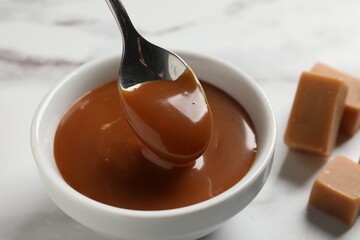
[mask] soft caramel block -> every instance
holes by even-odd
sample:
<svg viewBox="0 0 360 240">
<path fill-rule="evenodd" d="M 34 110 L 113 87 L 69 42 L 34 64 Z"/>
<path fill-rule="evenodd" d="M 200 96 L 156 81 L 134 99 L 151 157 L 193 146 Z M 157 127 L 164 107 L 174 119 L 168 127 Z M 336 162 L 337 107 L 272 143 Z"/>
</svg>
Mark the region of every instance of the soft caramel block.
<svg viewBox="0 0 360 240">
<path fill-rule="evenodd" d="M 311 71 L 317 73 L 337 78 L 343 79 L 348 87 L 348 92 L 345 103 L 345 107 L 343 115 L 340 126 L 340 132 L 348 136 L 354 135 L 360 127 L 360 79 L 354 77 L 350 75 L 337 70 L 331 67 L 321 63 L 317 63 L 312 69 Z"/>
<path fill-rule="evenodd" d="M 300 79 L 288 123 L 284 138 L 285 143 L 292 149 L 306 151 L 324 156 L 328 156 L 331 152 L 334 146 L 343 112 L 347 88 L 343 80 L 336 78 L 329 77 L 309 72 L 303 72 Z"/>
<path fill-rule="evenodd" d="M 356 220 L 359 214 L 360 206 L 360 165 L 342 156 L 338 156 L 324 168 L 314 183 L 310 196 L 309 203 L 310 204 L 336 217 L 351 226 Z"/>
</svg>

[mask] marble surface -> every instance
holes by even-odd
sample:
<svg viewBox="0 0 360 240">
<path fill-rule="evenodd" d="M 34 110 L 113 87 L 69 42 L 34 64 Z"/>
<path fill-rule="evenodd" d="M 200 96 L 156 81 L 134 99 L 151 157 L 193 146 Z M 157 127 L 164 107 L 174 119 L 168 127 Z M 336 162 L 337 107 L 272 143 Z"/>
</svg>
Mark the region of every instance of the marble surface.
<svg viewBox="0 0 360 240">
<path fill-rule="evenodd" d="M 278 138 L 274 164 L 270 177 L 262 191 L 248 207 L 218 230 L 202 240 L 229 239 L 360 239 L 360 220 L 350 229 L 331 217 L 307 206 L 310 189 L 314 179 L 326 162 L 310 155 L 289 151 L 282 139 L 300 73 L 309 68 L 317 61 L 321 61 L 354 75 L 360 77 L 360 16 L 360 1 L 356 0 L 294 0 L 290 1 L 284 0 L 195 0 L 170 1 L 162 0 L 123 0 L 138 30 L 151 41 L 167 48 L 189 50 L 217 57 L 229 62 L 252 75 L 269 97 L 277 118 Z M 43 95 L 67 73 L 91 59 L 121 51 L 121 39 L 115 23 L 103 0 L 0 0 L 0 239 L 9 240 L 81 239 L 94 240 L 103 238 L 69 218 L 48 198 L 38 178 L 29 143 L 30 126 L 33 114 Z M 332 155 L 343 154 L 355 160 L 359 158 L 360 132 L 353 137 L 343 142 L 337 146 Z"/>
</svg>

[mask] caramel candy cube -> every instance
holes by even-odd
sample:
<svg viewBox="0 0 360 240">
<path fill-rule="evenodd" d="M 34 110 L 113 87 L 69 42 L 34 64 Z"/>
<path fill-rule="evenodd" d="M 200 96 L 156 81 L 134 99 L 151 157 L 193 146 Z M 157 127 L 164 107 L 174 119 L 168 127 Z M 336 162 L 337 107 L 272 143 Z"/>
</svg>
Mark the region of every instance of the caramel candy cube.
<svg viewBox="0 0 360 240">
<path fill-rule="evenodd" d="M 325 167 L 315 181 L 309 199 L 309 204 L 314 206 L 327 213 L 334 216 L 343 221 L 350 226 L 354 224 L 359 214 L 360 208 L 360 165 L 342 156 L 338 156 Z"/>
<path fill-rule="evenodd" d="M 312 69 L 311 71 L 320 74 L 343 79 L 348 87 L 348 93 L 345 102 L 345 107 L 343 115 L 340 126 L 340 132 L 345 135 L 350 137 L 355 134 L 360 127 L 360 79 L 356 78 L 352 76 L 337 70 L 326 65 L 321 63 L 317 63 Z"/>
<path fill-rule="evenodd" d="M 300 79 L 288 123 L 284 138 L 285 143 L 292 149 L 305 151 L 323 156 L 328 156 L 334 147 L 344 107 L 345 99 L 347 92 L 347 88 L 343 80 L 314 73 L 308 72 L 303 72 Z"/>
</svg>

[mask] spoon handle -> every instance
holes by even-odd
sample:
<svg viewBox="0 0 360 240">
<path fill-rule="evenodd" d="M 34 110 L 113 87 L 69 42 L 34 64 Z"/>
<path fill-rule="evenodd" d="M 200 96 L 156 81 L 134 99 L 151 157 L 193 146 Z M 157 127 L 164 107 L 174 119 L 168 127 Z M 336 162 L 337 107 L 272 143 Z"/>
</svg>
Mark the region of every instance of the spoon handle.
<svg viewBox="0 0 360 240">
<path fill-rule="evenodd" d="M 123 38 L 126 44 L 130 39 L 133 39 L 139 35 L 132 23 L 125 8 L 120 0 L 105 0 L 109 7 L 121 30 Z"/>
</svg>

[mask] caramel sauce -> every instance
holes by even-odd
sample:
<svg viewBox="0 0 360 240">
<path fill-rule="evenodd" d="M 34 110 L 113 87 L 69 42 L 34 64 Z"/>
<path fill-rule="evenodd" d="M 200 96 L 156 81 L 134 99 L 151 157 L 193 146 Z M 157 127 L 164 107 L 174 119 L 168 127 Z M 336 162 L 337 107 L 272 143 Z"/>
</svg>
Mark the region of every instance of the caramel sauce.
<svg viewBox="0 0 360 240">
<path fill-rule="evenodd" d="M 190 167 L 175 167 L 168 169 L 161 167 L 147 159 L 146 148 L 130 126 L 122 110 L 117 83 L 113 81 L 89 92 L 73 104 L 64 116 L 57 129 L 54 142 L 54 153 L 57 166 L 65 181 L 77 191 L 90 198 L 105 204 L 128 209 L 143 210 L 160 210 L 178 208 L 194 204 L 216 196 L 236 184 L 249 170 L 254 160 L 256 154 L 257 144 L 254 128 L 247 114 L 237 102 L 220 90 L 206 83 L 202 83 L 212 114 L 213 122 L 211 139 L 205 151 Z M 154 116 L 161 118 L 153 111 Z"/>
<path fill-rule="evenodd" d="M 141 83 L 126 89 L 121 88 L 122 106 L 127 119 L 137 135 L 153 154 L 149 153 L 154 161 L 172 165 L 182 166 L 191 163 L 204 153 L 211 137 L 212 129 L 212 116 L 204 93 L 202 87 L 191 70 L 187 69 L 176 81 L 170 81 L 158 80 Z"/>
</svg>

